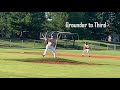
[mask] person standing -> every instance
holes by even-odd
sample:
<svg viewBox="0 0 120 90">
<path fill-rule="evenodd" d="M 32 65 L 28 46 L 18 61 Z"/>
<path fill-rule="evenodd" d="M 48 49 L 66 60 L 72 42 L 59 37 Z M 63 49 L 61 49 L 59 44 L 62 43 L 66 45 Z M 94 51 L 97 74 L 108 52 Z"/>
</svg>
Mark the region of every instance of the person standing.
<svg viewBox="0 0 120 90">
<path fill-rule="evenodd" d="M 87 52 L 87 54 L 90 58 L 90 52 L 89 54 L 90 46 L 88 45 L 88 41 L 87 43 L 86 41 L 83 47 L 83 51 L 82 56 L 84 56 L 84 53 Z"/>
<path fill-rule="evenodd" d="M 44 57 L 46 54 L 49 48 L 51 50 L 54 56 L 55 59 L 56 57 L 56 41 L 53 37 L 52 35 L 51 38 L 49 38 L 45 40 L 46 46 L 46 48 L 42 56 Z"/>
</svg>

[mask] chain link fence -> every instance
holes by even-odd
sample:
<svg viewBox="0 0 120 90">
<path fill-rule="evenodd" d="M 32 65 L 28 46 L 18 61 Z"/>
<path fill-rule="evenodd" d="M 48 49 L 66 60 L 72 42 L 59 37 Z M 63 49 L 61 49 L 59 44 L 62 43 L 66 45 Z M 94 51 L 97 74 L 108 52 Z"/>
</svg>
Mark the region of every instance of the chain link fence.
<svg viewBox="0 0 120 90">
<path fill-rule="evenodd" d="M 120 50 L 120 45 L 117 45 L 113 44 L 115 45 L 105 44 L 90 44 L 92 50 Z"/>
<path fill-rule="evenodd" d="M 44 44 L 42 40 L 27 40 L 13 39 L 3 39 L 5 40 L 0 40 L 0 48 L 44 48 Z"/>
<path fill-rule="evenodd" d="M 35 48 L 44 49 L 45 47 L 44 40 L 27 40 L 13 39 L 0 39 L 0 48 Z M 62 49 L 60 48 L 67 49 L 71 49 L 82 50 L 83 48 L 84 43 L 80 42 L 76 42 L 73 40 L 58 40 L 57 49 Z M 108 43 L 104 44 L 92 43 L 88 44 L 90 45 L 90 49 L 93 50 L 120 50 L 120 45 L 116 44 L 106 44 Z"/>
</svg>

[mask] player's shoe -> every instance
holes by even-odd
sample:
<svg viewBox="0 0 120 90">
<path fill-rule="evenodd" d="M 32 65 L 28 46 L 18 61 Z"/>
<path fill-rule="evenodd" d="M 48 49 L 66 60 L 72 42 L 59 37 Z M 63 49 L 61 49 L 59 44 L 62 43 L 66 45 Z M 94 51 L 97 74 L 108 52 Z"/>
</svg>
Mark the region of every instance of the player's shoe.
<svg viewBox="0 0 120 90">
<path fill-rule="evenodd" d="M 46 55 L 41 55 L 44 57 Z"/>
</svg>

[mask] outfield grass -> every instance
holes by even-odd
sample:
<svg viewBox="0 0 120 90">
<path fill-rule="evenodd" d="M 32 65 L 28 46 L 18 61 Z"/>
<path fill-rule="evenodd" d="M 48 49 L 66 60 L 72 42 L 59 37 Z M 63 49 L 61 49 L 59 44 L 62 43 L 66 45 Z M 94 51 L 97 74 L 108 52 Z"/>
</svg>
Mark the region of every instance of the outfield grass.
<svg viewBox="0 0 120 90">
<path fill-rule="evenodd" d="M 0 78 L 120 78 L 120 60 L 119 60 L 99 59 L 86 57 L 82 58 L 75 57 L 61 56 L 60 56 L 56 59 L 55 59 L 51 56 L 48 56 L 44 58 L 40 55 L 23 54 L 7 53 L 4 52 L 21 52 L 25 51 L 34 52 L 43 52 L 43 49 L 6 49 L 1 48 L 0 51 Z M 56 60 L 61 59 L 65 60 L 69 60 L 79 62 L 82 64 L 76 65 L 59 64 L 35 63 L 29 62 L 25 62 L 25 60 L 29 61 L 30 60 L 44 60 L 46 59 L 51 60 L 51 59 Z M 115 55 L 120 56 L 119 53 L 119 51 L 91 51 L 91 53 L 111 55 Z M 80 53 L 83 51 L 75 50 L 56 50 L 60 53 Z M 90 63 L 94 63 L 96 65 L 87 65 Z"/>
</svg>

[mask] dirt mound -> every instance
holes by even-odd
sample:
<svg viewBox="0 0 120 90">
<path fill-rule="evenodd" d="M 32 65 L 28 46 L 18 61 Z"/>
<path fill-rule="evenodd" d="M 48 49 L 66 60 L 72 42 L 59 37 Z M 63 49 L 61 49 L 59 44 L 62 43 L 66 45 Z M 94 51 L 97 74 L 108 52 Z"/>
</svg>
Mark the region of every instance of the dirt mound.
<svg viewBox="0 0 120 90">
<path fill-rule="evenodd" d="M 106 65 L 104 64 L 98 64 L 91 62 L 85 63 L 87 62 L 81 62 L 69 60 L 61 58 L 49 58 L 50 59 L 46 58 L 43 58 L 39 60 L 38 59 L 36 60 L 30 60 L 32 59 L 28 60 L 29 59 L 25 60 L 20 60 L 25 62 L 40 63 L 55 64 L 60 64 L 75 65 Z M 91 57 L 85 56 L 83 56 L 79 54 L 62 54 L 64 53 L 60 54 L 62 53 L 57 53 L 57 55 L 58 57 L 61 56 L 65 56 L 76 57 L 80 57 L 85 58 L 83 57 L 94 58 L 101 58 L 106 59 L 110 60 L 108 59 L 116 60 L 120 60 L 120 57 L 111 56 L 99 55 L 92 55 Z M 30 54 L 37 55 L 42 55 L 42 53 L 36 52 L 6 52 L 9 53 L 26 54 Z M 53 56 L 52 54 L 48 54 L 46 55 Z"/>
<path fill-rule="evenodd" d="M 55 64 L 70 64 L 75 65 L 79 63 L 70 62 L 64 61 L 65 62 L 61 61 L 53 61 L 43 60 L 45 61 L 41 60 L 34 60 L 31 62 L 38 63 L 42 63 Z"/>
<path fill-rule="evenodd" d="M 54 64 L 60 64 L 73 65 L 105 65 L 103 64 L 97 64 L 89 62 L 90 63 L 80 62 L 75 62 L 63 61 L 58 61 L 60 60 L 55 61 L 43 60 L 33 60 L 30 62 L 35 63 L 41 63 Z"/>
</svg>

